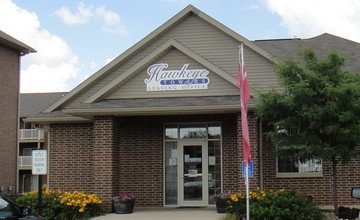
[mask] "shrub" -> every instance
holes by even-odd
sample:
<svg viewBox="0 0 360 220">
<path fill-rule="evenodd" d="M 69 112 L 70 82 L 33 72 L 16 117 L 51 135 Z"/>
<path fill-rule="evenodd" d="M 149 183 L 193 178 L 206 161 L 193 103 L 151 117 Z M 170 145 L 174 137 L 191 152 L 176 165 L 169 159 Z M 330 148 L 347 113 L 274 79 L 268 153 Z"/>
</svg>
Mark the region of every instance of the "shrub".
<svg viewBox="0 0 360 220">
<path fill-rule="evenodd" d="M 293 190 L 289 191 L 284 190 L 270 191 L 264 192 L 266 191 L 257 191 L 249 193 L 250 205 L 250 215 L 251 219 L 256 220 L 281 220 L 285 219 L 294 220 L 298 219 L 307 220 L 321 220 L 325 218 L 321 210 L 317 208 L 310 198 L 298 192 Z M 230 200 L 228 209 L 228 213 L 235 215 L 237 219 L 241 219 L 246 213 L 246 199 L 244 194 L 238 193 L 230 196 Z"/>
<path fill-rule="evenodd" d="M 47 189 L 45 185 L 43 188 L 42 215 L 45 219 L 50 220 L 56 219 L 59 220 L 85 220 L 97 216 L 104 214 L 104 211 L 102 207 L 102 201 L 94 194 L 90 194 L 82 192 L 76 192 L 71 193 L 67 192 L 62 192 L 58 190 L 53 190 Z M 38 201 L 38 191 L 34 191 L 24 194 L 15 201 L 19 204 L 27 206 L 31 208 L 34 213 L 38 213 L 37 205 Z"/>
<path fill-rule="evenodd" d="M 228 213 L 237 217 L 237 219 L 242 219 L 242 218 L 246 213 L 246 198 L 244 194 L 240 193 L 235 193 L 230 195 L 230 199 L 228 200 L 228 204 L 227 213 Z"/>
<path fill-rule="evenodd" d="M 55 219 L 55 218 L 59 212 L 63 209 L 63 206 L 58 199 L 61 192 L 59 191 L 47 189 L 45 185 L 43 188 L 42 203 L 42 211 L 41 215 L 46 219 L 50 220 Z M 23 193 L 20 197 L 16 199 L 16 202 L 21 205 L 27 206 L 31 208 L 33 213 L 39 214 L 38 213 L 38 190 L 26 193 Z"/>
</svg>

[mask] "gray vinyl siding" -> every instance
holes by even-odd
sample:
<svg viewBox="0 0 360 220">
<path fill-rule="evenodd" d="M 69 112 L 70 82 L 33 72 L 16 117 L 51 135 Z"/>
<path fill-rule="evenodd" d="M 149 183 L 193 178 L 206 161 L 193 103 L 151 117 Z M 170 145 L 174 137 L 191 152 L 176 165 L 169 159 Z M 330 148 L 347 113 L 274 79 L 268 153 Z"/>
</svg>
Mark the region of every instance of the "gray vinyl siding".
<svg viewBox="0 0 360 220">
<path fill-rule="evenodd" d="M 132 79 L 113 93 L 104 99 L 138 98 L 141 97 L 153 98 L 158 97 L 190 97 L 195 95 L 198 96 L 214 96 L 239 95 L 239 89 L 235 86 L 226 81 L 216 73 L 210 71 L 208 77 L 210 80 L 208 87 L 208 89 L 194 90 L 168 91 L 146 91 L 146 85 L 144 82 L 145 79 L 150 78 L 145 69 L 138 74 Z M 206 68 L 181 52 L 173 48 L 168 54 L 156 61 L 155 63 L 168 63 L 169 66 L 168 69 L 180 69 L 185 64 L 190 64 L 188 69 Z M 233 81 L 236 81 L 235 77 Z"/>
<path fill-rule="evenodd" d="M 91 85 L 91 87 L 72 101 L 66 108 L 75 107 L 87 98 L 106 85 L 161 45 L 168 40 L 172 38 L 202 57 L 236 78 L 237 74 L 239 43 L 233 38 L 196 16 L 191 15 L 156 39 L 151 39 L 141 50 L 119 63 L 117 67 L 103 75 L 101 79 Z M 245 59 L 248 69 L 250 85 L 254 90 L 259 91 L 277 86 L 277 82 L 276 77 L 273 71 L 274 66 L 270 61 L 249 48 L 244 47 Z M 144 92 L 146 88 L 144 83 L 142 84 L 148 66 L 144 66 L 140 72 L 134 73 L 135 76 L 128 81 L 129 85 L 120 85 L 108 94 L 106 98 L 144 98 L 157 96 L 161 97 L 168 96 L 169 93 L 162 93 Z M 195 94 L 196 96 L 201 95 L 229 95 L 237 93 L 236 87 L 221 79 L 214 73 L 210 73 L 211 77 L 215 79 L 210 82 L 209 89 Z M 171 52 L 150 64 L 156 63 L 160 60 L 169 63 L 173 62 L 178 65 L 183 62 L 189 63 L 195 65 L 197 63 L 183 56 L 177 61 L 172 56 L 176 53 Z M 194 92 L 184 92 L 180 95 L 187 96 L 193 96 Z M 174 96 L 180 96 L 179 92 L 171 93 Z"/>
</svg>

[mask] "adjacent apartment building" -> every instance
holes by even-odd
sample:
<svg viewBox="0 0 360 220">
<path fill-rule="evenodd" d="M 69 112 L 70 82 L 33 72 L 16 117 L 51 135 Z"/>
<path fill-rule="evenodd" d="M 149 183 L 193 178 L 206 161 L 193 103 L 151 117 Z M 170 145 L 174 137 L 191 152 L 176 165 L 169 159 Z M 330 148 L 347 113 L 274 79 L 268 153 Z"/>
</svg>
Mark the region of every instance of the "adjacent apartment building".
<svg viewBox="0 0 360 220">
<path fill-rule="evenodd" d="M 164 207 L 209 206 L 214 205 L 213 194 L 223 191 L 244 191 L 244 180 L 241 175 L 242 144 L 239 90 L 236 81 L 238 66 L 239 42 L 244 41 L 244 50 L 251 92 L 248 114 L 253 170 L 253 175 L 250 179 L 251 188 L 277 189 L 281 188 L 296 189 L 312 196 L 317 203 L 324 206 L 332 205 L 331 174 L 330 164 L 320 160 L 294 160 L 290 158 L 278 159 L 272 152 L 274 147 L 264 135 L 262 121 L 256 117 L 256 100 L 259 93 L 279 87 L 279 82 L 274 70 L 276 64 L 275 59 L 295 58 L 299 49 L 312 48 L 321 56 L 332 50 L 352 59 L 345 67 L 352 72 L 360 72 L 360 44 L 349 40 L 326 34 L 307 39 L 286 39 L 251 41 L 230 29 L 198 9 L 190 5 L 113 60 L 75 88 L 38 114 L 29 117 L 25 121 L 48 126 L 49 160 L 48 184 L 51 189 L 72 190 L 82 190 L 98 194 L 104 200 L 107 210 L 111 211 L 111 197 L 120 192 L 135 193 L 137 206 L 152 207 Z M 359 169 L 360 161 L 353 161 L 346 166 L 339 166 L 339 204 L 352 204 L 357 202 L 349 196 L 350 188 L 360 184 Z"/>
<path fill-rule="evenodd" d="M 20 127 L 18 135 L 19 142 L 18 157 L 18 192 L 27 192 L 37 190 L 39 186 L 39 175 L 32 175 L 32 150 L 43 149 L 48 150 L 49 134 L 49 126 L 37 124 L 25 121 L 30 116 L 37 114 L 56 101 L 65 95 L 67 93 L 61 92 L 57 92 L 55 93 L 24 93 L 20 94 Z M 46 174 L 41 184 L 46 184 L 48 181 L 48 177 Z"/>
<path fill-rule="evenodd" d="M 19 97 L 20 75 L 20 69 L 21 57 L 29 53 L 37 52 L 34 49 L 1 31 L 0 32 L 0 126 L 0 191 L 7 193 L 12 193 L 17 191 L 18 182 L 17 171 L 18 139 L 19 119 Z"/>
</svg>

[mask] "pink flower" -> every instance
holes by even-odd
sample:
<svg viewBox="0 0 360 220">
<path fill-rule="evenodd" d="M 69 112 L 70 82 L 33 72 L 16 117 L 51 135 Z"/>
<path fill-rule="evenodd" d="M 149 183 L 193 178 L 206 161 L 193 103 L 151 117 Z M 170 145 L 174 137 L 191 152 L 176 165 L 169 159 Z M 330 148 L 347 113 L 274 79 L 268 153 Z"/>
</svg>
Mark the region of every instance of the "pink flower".
<svg viewBox="0 0 360 220">
<path fill-rule="evenodd" d="M 126 202 L 135 201 L 135 198 L 133 194 L 124 192 L 125 193 L 120 193 L 117 195 L 112 197 L 113 201 L 120 202 Z"/>
</svg>

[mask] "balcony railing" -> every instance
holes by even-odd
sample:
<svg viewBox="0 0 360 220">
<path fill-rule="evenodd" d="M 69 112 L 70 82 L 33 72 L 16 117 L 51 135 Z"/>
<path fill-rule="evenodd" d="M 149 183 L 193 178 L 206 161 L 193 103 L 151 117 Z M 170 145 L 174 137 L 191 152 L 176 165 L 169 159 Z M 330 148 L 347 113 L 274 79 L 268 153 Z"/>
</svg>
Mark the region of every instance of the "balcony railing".
<svg viewBox="0 0 360 220">
<path fill-rule="evenodd" d="M 31 140 L 44 140 L 44 130 L 40 129 L 20 129 L 19 132 L 19 139 L 20 141 Z"/>
<path fill-rule="evenodd" d="M 31 169 L 32 167 L 32 156 L 20 156 L 19 155 L 18 160 L 19 169 Z"/>
</svg>

